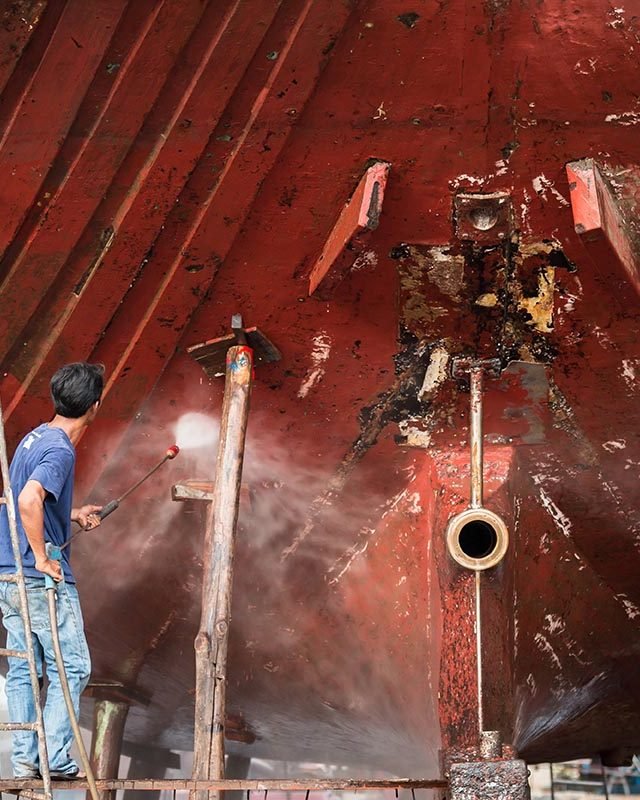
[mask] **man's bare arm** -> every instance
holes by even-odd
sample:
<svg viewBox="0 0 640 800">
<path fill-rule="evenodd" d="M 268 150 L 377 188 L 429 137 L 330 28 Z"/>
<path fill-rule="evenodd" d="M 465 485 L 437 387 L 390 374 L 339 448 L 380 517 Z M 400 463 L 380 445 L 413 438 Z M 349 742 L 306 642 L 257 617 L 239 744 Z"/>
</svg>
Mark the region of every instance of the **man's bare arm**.
<svg viewBox="0 0 640 800">
<path fill-rule="evenodd" d="M 18 498 L 18 506 L 22 523 L 28 540 L 35 557 L 35 566 L 37 570 L 51 576 L 57 581 L 62 581 L 62 573 L 60 563 L 49 559 L 46 554 L 44 535 L 44 503 L 46 496 L 46 491 L 38 481 L 31 480 L 27 481 Z"/>
</svg>

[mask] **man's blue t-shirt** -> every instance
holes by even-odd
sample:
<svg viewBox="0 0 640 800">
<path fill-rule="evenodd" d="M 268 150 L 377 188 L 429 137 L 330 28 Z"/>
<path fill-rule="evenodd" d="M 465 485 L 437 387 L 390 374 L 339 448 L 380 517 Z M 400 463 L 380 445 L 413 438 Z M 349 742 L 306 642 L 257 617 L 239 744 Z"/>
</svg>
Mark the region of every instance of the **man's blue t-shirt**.
<svg viewBox="0 0 640 800">
<path fill-rule="evenodd" d="M 26 576 L 44 578 L 43 573 L 35 569 L 35 558 L 23 528 L 18 507 L 18 497 L 28 480 L 36 480 L 47 492 L 44 504 L 44 518 L 45 540 L 57 545 L 64 545 L 71 537 L 71 516 L 74 480 L 75 450 L 68 436 L 62 429 L 43 424 L 27 435 L 18 446 L 10 466 L 10 480 L 15 503 L 22 559 Z M 6 508 L 3 504 L 0 508 L 0 573 L 15 573 L 15 564 L 11 542 Z M 70 546 L 62 551 L 62 565 L 65 581 L 75 583 L 69 562 Z"/>
</svg>

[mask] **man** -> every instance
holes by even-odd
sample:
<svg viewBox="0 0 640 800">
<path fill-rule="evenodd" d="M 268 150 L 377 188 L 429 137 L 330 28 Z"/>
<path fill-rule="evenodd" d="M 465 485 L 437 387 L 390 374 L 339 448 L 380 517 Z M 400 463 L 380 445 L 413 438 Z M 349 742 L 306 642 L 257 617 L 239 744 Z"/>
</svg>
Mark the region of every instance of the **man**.
<svg viewBox="0 0 640 800">
<path fill-rule="evenodd" d="M 17 521 L 29 606 L 35 655 L 40 678 L 45 664 L 49 681 L 44 716 L 50 770 L 53 778 L 66 779 L 80 777 L 78 766 L 69 753 L 73 737 L 56 667 L 49 620 L 44 575 L 50 575 L 58 584 L 57 612 L 60 641 L 70 689 L 77 715 L 79 711 L 80 696 L 89 679 L 91 664 L 74 577 L 71 568 L 69 546 L 62 551 L 62 562 L 49 560 L 44 543 L 63 545 L 71 539 L 71 522 L 76 520 L 83 528 L 92 529 L 101 524 L 97 513 L 102 507 L 90 505 L 72 509 L 75 456 L 74 446 L 97 413 L 103 389 L 103 366 L 85 363 L 73 363 L 63 367 L 51 378 L 51 391 L 55 412 L 53 420 L 34 429 L 18 445 L 10 467 L 12 491 L 17 500 Z M 33 722 L 37 718 L 27 661 L 10 657 L 6 688 L 10 720 L 16 722 Z M 26 650 L 26 642 L 20 614 L 17 585 L 3 582 L 0 586 L 0 606 L 9 649 Z M 40 769 L 37 736 L 33 731 L 14 732 L 12 760 L 15 778 L 38 778 Z M 0 509 L 0 573 L 16 572 L 5 506 Z"/>
</svg>

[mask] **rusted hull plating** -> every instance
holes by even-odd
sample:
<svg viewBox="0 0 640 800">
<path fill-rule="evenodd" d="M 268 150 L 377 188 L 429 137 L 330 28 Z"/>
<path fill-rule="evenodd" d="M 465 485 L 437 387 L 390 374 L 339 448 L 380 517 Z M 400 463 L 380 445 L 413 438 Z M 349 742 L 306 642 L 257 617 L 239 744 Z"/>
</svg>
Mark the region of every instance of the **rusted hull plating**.
<svg viewBox="0 0 640 800">
<path fill-rule="evenodd" d="M 78 494 L 98 501 L 117 496 L 131 482 L 127 464 L 150 459 L 185 411 L 219 415 L 221 391 L 184 352 L 190 345 L 222 335 L 236 310 L 266 330 L 284 356 L 256 377 L 240 518 L 230 645 L 228 733 L 237 752 L 289 760 L 311 758 L 419 775 L 437 774 L 439 749 L 477 746 L 478 713 L 474 575 L 459 568 L 446 552 L 445 525 L 469 501 L 468 390 L 449 374 L 452 356 L 500 359 L 501 381 L 486 381 L 484 502 L 504 519 L 513 539 L 505 560 L 482 578 L 484 727 L 500 731 L 525 759 L 559 759 L 640 745 L 638 509 L 640 331 L 637 312 L 637 83 L 634 69 L 639 20 L 626 10 L 593 0 L 415 2 L 320 0 L 23 0 L 0 8 L 0 168 L 5 177 L 0 218 L 0 389 L 13 442 L 49 413 L 47 378 L 61 362 L 79 358 L 105 362 L 109 378 L 101 415 L 79 446 Z M 97 681 L 104 697 L 131 702 L 124 738 L 170 748 L 192 746 L 193 640 L 198 629 L 203 525 L 198 508 L 170 502 L 169 485 L 188 478 L 211 480 L 211 450 L 192 451 L 74 552 Z M 588 238 L 566 165 L 591 155 L 604 187 L 601 235 Z M 354 209 L 343 211 L 374 163 L 388 173 L 376 224 L 364 230 Z M 311 274 L 337 228 L 348 240 L 328 276 L 309 297 Z M 481 214 L 468 210 L 476 194 L 488 195 Z"/>
</svg>

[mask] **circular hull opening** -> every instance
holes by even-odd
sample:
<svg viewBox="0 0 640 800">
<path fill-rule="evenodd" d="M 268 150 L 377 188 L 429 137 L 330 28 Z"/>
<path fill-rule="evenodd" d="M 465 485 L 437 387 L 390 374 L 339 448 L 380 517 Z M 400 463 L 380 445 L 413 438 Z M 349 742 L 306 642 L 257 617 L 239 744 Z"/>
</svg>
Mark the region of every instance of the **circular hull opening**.
<svg viewBox="0 0 640 800">
<path fill-rule="evenodd" d="M 468 509 L 452 518 L 449 522 L 447 530 L 447 547 L 452 558 L 463 567 L 476 571 L 488 569 L 497 565 L 503 559 L 508 547 L 508 531 L 504 522 L 498 515 L 484 508 Z"/>
</svg>

